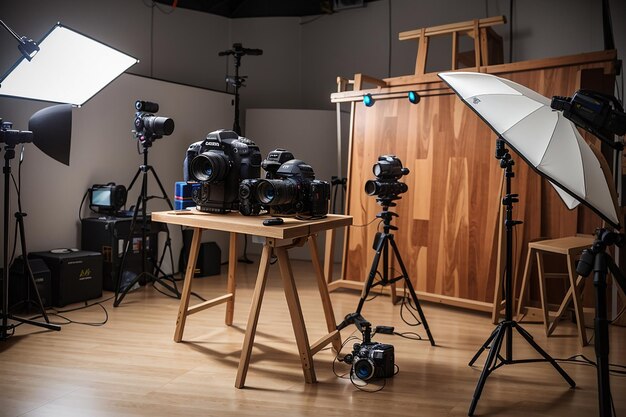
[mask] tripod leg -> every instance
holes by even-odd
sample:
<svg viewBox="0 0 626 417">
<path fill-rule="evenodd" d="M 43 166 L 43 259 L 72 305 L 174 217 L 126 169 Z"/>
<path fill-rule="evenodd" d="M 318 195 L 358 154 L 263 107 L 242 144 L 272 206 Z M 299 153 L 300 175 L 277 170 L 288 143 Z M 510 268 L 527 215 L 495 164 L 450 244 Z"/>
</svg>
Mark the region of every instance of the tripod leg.
<svg viewBox="0 0 626 417">
<path fill-rule="evenodd" d="M 468 416 L 472 416 L 479 400 L 487 378 L 493 369 L 499 353 L 507 328 L 501 324 L 495 330 L 490 337 L 493 341 L 492 346 L 489 352 L 488 356 L 476 387 L 468 413 Z"/>
<path fill-rule="evenodd" d="M 396 258 L 399 264 L 404 278 L 405 284 L 408 288 L 411 296 L 418 312 L 420 319 L 423 325 L 426 332 L 431 345 L 435 347 L 435 342 L 430 331 L 426 317 L 425 317 L 418 299 L 408 274 L 397 247 L 394 239 L 390 236 L 389 240 Z"/>
<path fill-rule="evenodd" d="M 480 356 L 489 346 L 491 342 L 498 333 L 499 331 L 499 327 L 501 326 L 497 326 L 489 337 L 477 352 L 468 364 L 471 367 Z"/>
<path fill-rule="evenodd" d="M 113 306 L 117 307 L 121 302 L 127 293 L 139 280 L 141 274 L 137 275 L 133 281 L 122 290 L 121 288 L 123 275 L 123 269 L 130 246 L 140 206 L 143 202 L 141 193 L 136 203 L 128 233 L 124 241 L 124 249 L 120 263 L 117 281 L 115 290 L 115 294 Z"/>
<path fill-rule="evenodd" d="M 577 385 L 572 378 L 568 375 L 556 361 L 535 342 L 531 335 L 516 322 L 512 322 L 513 325 L 520 334 L 539 354 L 555 368 L 572 388 L 573 388 Z"/>
<path fill-rule="evenodd" d="M 48 316 L 43 305 L 31 267 L 28 258 L 28 254 L 26 246 L 25 237 L 25 232 L 23 218 L 24 213 L 16 213 L 16 216 L 20 238 L 22 255 L 24 259 L 25 268 L 36 297 L 37 304 L 46 323 L 50 323 Z"/>
<path fill-rule="evenodd" d="M 387 244 L 388 236 L 387 234 L 381 234 L 372 263 L 366 284 L 363 288 L 360 300 L 357 307 L 356 314 L 360 314 L 365 301 L 373 284 L 374 279 L 376 275 L 381 255 L 384 249 Z"/>
<path fill-rule="evenodd" d="M 164 199 L 167 203 L 169 207 L 170 210 L 173 210 L 173 206 L 170 199 L 167 194 L 156 172 L 152 166 L 149 166 L 148 169 L 153 175 L 158 185 Z"/>
</svg>

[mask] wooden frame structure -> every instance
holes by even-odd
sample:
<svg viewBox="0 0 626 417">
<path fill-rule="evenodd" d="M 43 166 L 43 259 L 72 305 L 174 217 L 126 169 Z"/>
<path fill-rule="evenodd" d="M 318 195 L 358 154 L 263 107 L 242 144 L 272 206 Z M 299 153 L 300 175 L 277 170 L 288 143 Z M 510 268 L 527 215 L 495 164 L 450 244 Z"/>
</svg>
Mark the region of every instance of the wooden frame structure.
<svg viewBox="0 0 626 417">
<path fill-rule="evenodd" d="M 435 73 L 382 79 L 356 74 L 352 82 L 353 90 L 332 93 L 332 103 L 351 102 L 347 204 L 347 214 L 353 215 L 355 224 L 367 224 L 379 209 L 372 198 L 362 192 L 363 182 L 371 176 L 371 167 L 378 155 L 391 153 L 399 156 L 412 173 L 403 180 L 409 184 L 409 190 L 398 203 L 399 227 L 397 240 L 404 260 L 416 281 L 414 285 L 421 299 L 493 313 L 495 319 L 500 311 L 498 280 L 499 225 L 501 174 L 493 155 L 494 133 L 454 95 Z M 570 95 L 580 87 L 602 91 L 614 86 L 616 51 L 603 51 L 592 53 L 499 65 L 480 66 L 475 70 L 508 78 L 547 96 Z M 530 240 L 539 236 L 559 237 L 592 232 L 601 222 L 585 207 L 569 212 L 549 185 L 522 162 L 516 166 L 515 192 L 520 194 L 520 204 L 515 216 L 526 223 L 518 227 L 514 258 L 517 275 L 523 268 L 522 255 Z M 376 226 L 365 229 L 351 228 L 345 235 L 341 280 L 329 282 L 329 289 L 347 288 L 360 289 L 373 255 L 371 247 Z M 417 91 L 422 99 L 418 105 L 411 105 L 405 97 L 409 91 Z M 377 102 L 372 108 L 361 104 L 364 94 L 371 94 Z M 599 146 L 598 141 L 588 137 L 591 146 Z"/>
</svg>

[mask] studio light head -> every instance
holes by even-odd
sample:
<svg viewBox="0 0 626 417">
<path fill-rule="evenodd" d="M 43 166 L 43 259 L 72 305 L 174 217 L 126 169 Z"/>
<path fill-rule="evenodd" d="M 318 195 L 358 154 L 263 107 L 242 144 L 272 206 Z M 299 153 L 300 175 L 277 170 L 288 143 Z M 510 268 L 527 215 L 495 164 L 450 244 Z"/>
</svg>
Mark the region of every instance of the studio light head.
<svg viewBox="0 0 626 417">
<path fill-rule="evenodd" d="M 620 103 L 615 97 L 593 91 L 585 90 L 579 90 L 571 97 L 567 97 L 553 96 L 551 103 L 551 108 L 557 110 L 561 110 L 566 118 L 570 120 L 578 126 L 594 134 L 601 132 L 607 132 L 610 134 L 621 136 L 626 134 L 626 116 Z"/>
</svg>

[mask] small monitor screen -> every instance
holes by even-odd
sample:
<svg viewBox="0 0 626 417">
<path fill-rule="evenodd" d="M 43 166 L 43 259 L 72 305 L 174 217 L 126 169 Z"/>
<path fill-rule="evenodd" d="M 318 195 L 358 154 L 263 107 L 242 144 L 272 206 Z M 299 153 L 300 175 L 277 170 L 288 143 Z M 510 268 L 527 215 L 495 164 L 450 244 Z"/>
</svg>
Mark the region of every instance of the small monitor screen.
<svg viewBox="0 0 626 417">
<path fill-rule="evenodd" d="M 93 189 L 91 197 L 91 205 L 95 206 L 110 207 L 112 206 L 111 201 L 111 189 L 107 187 L 105 188 L 101 188 Z"/>
</svg>

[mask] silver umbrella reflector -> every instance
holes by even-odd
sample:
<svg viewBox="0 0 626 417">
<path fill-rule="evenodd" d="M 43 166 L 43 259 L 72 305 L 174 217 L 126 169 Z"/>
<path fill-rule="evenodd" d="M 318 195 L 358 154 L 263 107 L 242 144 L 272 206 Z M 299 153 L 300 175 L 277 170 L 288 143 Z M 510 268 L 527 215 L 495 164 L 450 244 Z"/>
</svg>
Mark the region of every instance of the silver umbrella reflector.
<svg viewBox="0 0 626 417">
<path fill-rule="evenodd" d="M 538 173 L 549 180 L 569 209 L 575 208 L 579 202 L 587 206 L 613 227 L 620 229 L 620 222 L 617 213 L 615 192 L 610 188 L 606 163 L 598 157 L 582 137 L 574 124 L 564 117 L 561 112 L 551 110 L 549 99 L 522 85 L 493 75 L 473 72 L 448 72 L 438 74 L 441 79 L 501 137 L 519 155 Z"/>
</svg>

